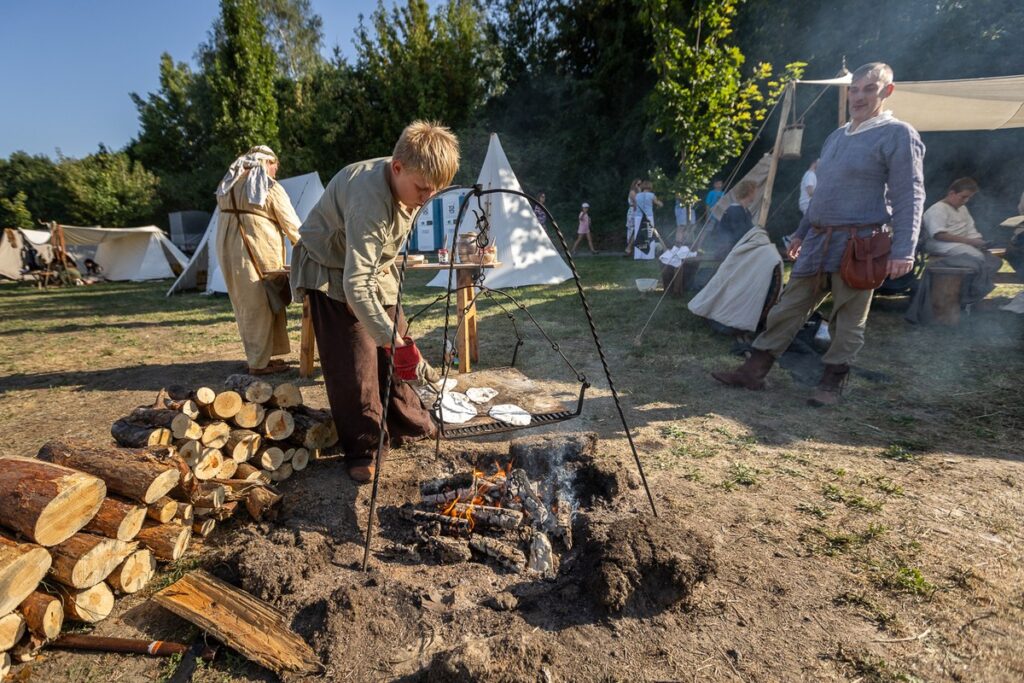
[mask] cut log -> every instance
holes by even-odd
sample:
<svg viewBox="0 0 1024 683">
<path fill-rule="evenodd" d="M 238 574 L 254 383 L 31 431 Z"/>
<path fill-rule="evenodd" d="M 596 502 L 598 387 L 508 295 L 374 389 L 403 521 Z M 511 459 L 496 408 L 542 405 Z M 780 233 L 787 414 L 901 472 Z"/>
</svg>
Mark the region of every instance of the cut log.
<svg viewBox="0 0 1024 683">
<path fill-rule="evenodd" d="M 255 521 L 259 522 L 264 520 L 264 518 L 271 520 L 276 516 L 276 510 L 272 509 L 281 500 L 281 496 L 264 487 L 257 487 L 250 491 L 248 495 L 245 499 L 245 505 L 249 514 Z"/>
<path fill-rule="evenodd" d="M 259 403 L 245 402 L 239 412 L 231 419 L 235 425 L 243 429 L 252 429 L 258 427 L 263 421 L 265 417 L 265 407 Z"/>
<path fill-rule="evenodd" d="M 187 526 L 192 524 L 194 517 L 194 506 L 190 503 L 179 502 L 178 508 L 173 521 L 176 523 Z"/>
<path fill-rule="evenodd" d="M 291 463 L 285 462 L 278 468 L 272 471 L 270 477 L 273 482 L 278 482 L 283 481 L 291 477 L 293 473 L 293 469 Z"/>
<path fill-rule="evenodd" d="M 177 561 L 187 549 L 191 538 L 191 528 L 175 524 L 163 524 L 161 525 L 145 525 L 137 537 L 138 541 L 153 552 L 157 559 L 165 561 Z"/>
<path fill-rule="evenodd" d="M 190 399 L 178 400 L 167 398 L 164 402 L 164 406 L 168 409 L 177 411 L 188 417 L 194 421 L 199 418 L 200 414 L 199 408 L 195 401 Z"/>
<path fill-rule="evenodd" d="M 177 510 L 178 504 L 175 500 L 167 496 L 165 496 L 147 507 L 146 511 L 146 515 L 149 519 L 161 524 L 166 523 L 173 519 Z"/>
<path fill-rule="evenodd" d="M 192 503 L 195 508 L 219 509 L 226 501 L 226 490 L 224 486 L 220 484 L 209 482 L 203 482 L 195 490 L 192 497 Z"/>
<path fill-rule="evenodd" d="M 229 424 L 223 421 L 215 421 L 205 426 L 200 440 L 203 445 L 210 448 L 221 448 L 226 445 L 230 436 L 231 428 Z"/>
<path fill-rule="evenodd" d="M 190 417 L 178 411 L 169 409 L 157 409 L 141 407 L 136 409 L 127 417 L 128 421 L 139 426 L 152 428 L 161 427 L 171 430 L 174 439 L 196 438 L 201 429 Z"/>
<path fill-rule="evenodd" d="M 203 538 L 207 538 L 215 529 L 217 521 L 212 517 L 205 517 L 205 518 L 194 520 L 192 527 L 193 533 Z"/>
<path fill-rule="evenodd" d="M 137 592 L 146 586 L 155 574 L 156 570 L 156 561 L 151 550 L 147 548 L 141 548 L 132 553 L 117 566 L 107 578 L 107 582 L 115 592 L 122 594 L 129 594 Z"/>
<path fill-rule="evenodd" d="M 424 511 L 416 509 L 410 505 L 399 508 L 399 513 L 402 518 L 421 524 L 439 523 L 443 528 L 450 530 L 469 531 L 469 521 L 462 518 L 457 518 L 432 512 Z"/>
<path fill-rule="evenodd" d="M 148 446 L 167 445 L 171 443 L 173 438 L 171 431 L 165 428 L 152 428 L 138 426 L 124 419 L 119 419 L 111 425 L 111 435 L 119 446 L 136 448 Z"/>
<path fill-rule="evenodd" d="M 241 395 L 234 391 L 230 391 L 218 392 L 212 402 L 204 406 L 200 402 L 200 411 L 206 416 L 213 419 L 222 420 L 228 420 L 235 416 L 241 408 L 243 401 Z"/>
<path fill-rule="evenodd" d="M 198 387 L 193 393 L 191 397 L 201 409 L 213 403 L 217 395 L 215 391 L 208 387 Z"/>
<path fill-rule="evenodd" d="M 18 608 L 25 620 L 28 630 L 34 634 L 48 640 L 55 638 L 60 633 L 64 620 L 64 612 L 62 604 L 58 598 L 40 591 L 34 591 L 22 602 Z"/>
<path fill-rule="evenodd" d="M 176 464 L 170 461 L 176 458 L 172 447 L 156 447 L 152 449 L 125 449 L 109 447 L 96 447 L 83 440 L 62 439 L 46 443 L 39 451 L 39 459 L 90 473 L 104 480 L 110 490 L 148 505 L 167 494 L 179 482 L 180 474 Z"/>
<path fill-rule="evenodd" d="M 215 448 L 204 448 L 202 454 L 192 469 L 197 480 L 204 481 L 216 477 L 223 462 L 223 455 L 219 449 Z"/>
<path fill-rule="evenodd" d="M 13 647 L 22 637 L 26 631 L 26 622 L 23 616 L 18 612 L 13 612 L 0 617 L 0 651 L 5 651 Z"/>
<path fill-rule="evenodd" d="M 0 534 L 0 614 L 6 614 L 12 610 L 34 591 L 49 569 L 52 561 L 50 553 L 39 545 L 16 542 Z"/>
<path fill-rule="evenodd" d="M 165 396 L 165 400 L 180 401 L 190 399 L 193 393 L 185 386 L 183 385 L 174 384 L 166 387 L 161 390 Z"/>
<path fill-rule="evenodd" d="M 285 672 L 321 673 L 322 667 L 315 654 L 302 638 L 286 627 L 289 618 L 266 603 L 202 571 L 194 571 L 156 594 L 153 599 L 159 604 L 210 633 L 233 649 L 255 662 L 282 676 Z"/>
<path fill-rule="evenodd" d="M 317 449 L 329 447 L 332 437 L 334 424 L 329 412 L 316 410 L 303 406 L 292 411 L 292 415 L 294 423 L 294 430 L 289 438 L 289 442 L 310 449 Z"/>
<path fill-rule="evenodd" d="M 295 447 L 289 448 L 283 450 L 283 462 L 290 462 L 295 452 Z"/>
<path fill-rule="evenodd" d="M 254 467 L 248 463 L 240 463 L 236 471 L 235 476 L 236 478 L 259 482 L 265 484 L 270 482 L 269 476 L 265 475 L 261 469 Z"/>
<path fill-rule="evenodd" d="M 263 469 L 272 471 L 278 469 L 283 464 L 284 458 L 284 453 L 282 449 L 274 446 L 262 448 L 258 455 L 257 460 Z"/>
<path fill-rule="evenodd" d="M 102 581 L 130 554 L 137 548 L 137 543 L 119 541 L 115 539 L 84 533 L 78 533 L 51 549 L 53 563 L 50 572 L 52 576 L 65 585 L 75 589 L 86 589 Z"/>
<path fill-rule="evenodd" d="M 455 505 L 453 511 L 457 516 L 471 519 L 471 526 L 477 525 L 485 527 L 508 529 L 514 529 L 519 527 L 523 520 L 522 512 L 504 508 L 459 503 Z"/>
<path fill-rule="evenodd" d="M 178 454 L 189 467 L 193 467 L 202 453 L 203 445 L 199 440 L 188 439 L 175 442 L 176 447 L 178 450 Z"/>
<path fill-rule="evenodd" d="M 295 423 L 291 414 L 285 410 L 279 409 L 275 409 L 267 412 L 262 428 L 263 435 L 272 440 L 279 441 L 285 440 L 291 435 L 294 430 Z"/>
<path fill-rule="evenodd" d="M 224 458 L 222 464 L 217 473 L 215 479 L 230 479 L 234 477 L 238 466 L 237 462 L 230 458 Z"/>
<path fill-rule="evenodd" d="M 273 387 L 267 382 L 259 379 L 251 375 L 239 374 L 234 374 L 227 377 L 225 381 L 225 387 L 238 393 L 247 401 L 259 404 L 266 403 L 273 395 Z"/>
<path fill-rule="evenodd" d="M 61 600 L 65 616 L 68 619 L 89 623 L 95 623 L 104 619 L 109 615 L 113 608 L 115 600 L 113 593 L 107 584 L 102 581 L 91 587 L 80 591 L 57 585 L 57 594 Z"/>
<path fill-rule="evenodd" d="M 269 406 L 280 408 L 294 408 L 302 405 L 303 399 L 300 388 L 294 384 L 285 382 L 274 387 L 272 396 L 268 402 Z"/>
<path fill-rule="evenodd" d="M 11 668 L 12 663 L 11 658 L 8 652 L 2 652 L 0 655 L 0 681 L 5 680 Z"/>
<path fill-rule="evenodd" d="M 8 652 L 11 664 L 20 663 L 24 663 L 32 661 L 36 658 L 47 642 L 41 637 L 30 633 L 17 644 Z"/>
<path fill-rule="evenodd" d="M 0 459 L 0 524 L 43 546 L 52 546 L 66 539 L 81 529 L 98 511 L 106 494 L 106 486 L 101 478 L 66 467 L 33 459 L 13 456 Z"/>
<path fill-rule="evenodd" d="M 211 481 L 225 488 L 226 502 L 236 501 L 245 499 L 253 489 L 264 486 L 264 484 L 255 480 L 233 479 L 217 479 Z"/>
<path fill-rule="evenodd" d="M 261 445 L 262 437 L 257 433 L 253 431 L 245 429 L 237 429 L 231 431 L 226 444 L 223 449 L 226 455 L 227 455 L 236 462 L 243 463 L 247 461 L 251 458 L 258 452 Z"/>
<path fill-rule="evenodd" d="M 291 465 L 294 471 L 300 471 L 305 469 L 308 464 L 310 455 L 308 449 L 302 447 L 296 448 L 291 460 Z"/>
<path fill-rule="evenodd" d="M 526 558 L 523 552 L 512 545 L 484 536 L 474 535 L 469 542 L 470 548 L 494 560 L 499 564 L 515 572 L 523 572 L 526 566 Z"/>
<path fill-rule="evenodd" d="M 94 517 L 82 530 L 126 542 L 132 540 L 141 528 L 147 515 L 147 507 L 128 503 L 111 497 L 107 497 Z"/>
</svg>

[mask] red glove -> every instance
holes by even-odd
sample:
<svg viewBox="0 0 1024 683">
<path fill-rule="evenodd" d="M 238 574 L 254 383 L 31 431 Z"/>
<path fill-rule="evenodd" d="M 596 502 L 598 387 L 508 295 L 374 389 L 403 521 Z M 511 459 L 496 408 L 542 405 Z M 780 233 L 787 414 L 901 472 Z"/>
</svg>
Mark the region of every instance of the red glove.
<svg viewBox="0 0 1024 683">
<path fill-rule="evenodd" d="M 416 381 L 418 378 L 417 369 L 422 359 L 413 339 L 407 336 L 403 338 L 405 344 L 400 347 L 395 347 L 386 351 L 393 357 L 395 373 L 400 380 L 407 381 Z"/>
</svg>

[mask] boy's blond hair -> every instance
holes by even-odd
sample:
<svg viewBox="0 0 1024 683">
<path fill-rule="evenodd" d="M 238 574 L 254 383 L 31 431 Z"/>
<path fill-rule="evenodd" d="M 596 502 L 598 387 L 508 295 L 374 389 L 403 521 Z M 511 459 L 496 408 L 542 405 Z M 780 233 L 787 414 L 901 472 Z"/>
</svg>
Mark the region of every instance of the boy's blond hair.
<svg viewBox="0 0 1024 683">
<path fill-rule="evenodd" d="M 753 196 L 758 188 L 758 184 L 751 180 L 741 180 L 736 186 L 733 193 L 736 199 L 741 199 Z"/>
<path fill-rule="evenodd" d="M 406 168 L 423 174 L 425 179 L 437 189 L 450 185 L 458 168 L 460 155 L 458 140 L 449 128 L 435 122 L 417 120 L 408 125 L 403 131 L 392 153 L 392 158 L 401 161 Z"/>
</svg>

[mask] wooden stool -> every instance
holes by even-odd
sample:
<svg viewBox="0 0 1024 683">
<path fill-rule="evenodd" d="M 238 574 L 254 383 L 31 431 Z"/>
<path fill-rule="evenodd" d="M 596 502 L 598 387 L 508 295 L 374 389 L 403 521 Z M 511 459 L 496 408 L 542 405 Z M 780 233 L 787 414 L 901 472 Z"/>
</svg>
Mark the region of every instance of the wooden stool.
<svg viewBox="0 0 1024 683">
<path fill-rule="evenodd" d="M 930 265 L 925 269 L 931 279 L 931 312 L 935 323 L 950 326 L 955 326 L 959 324 L 961 310 L 960 299 L 963 277 L 971 272 L 968 268 Z"/>
</svg>

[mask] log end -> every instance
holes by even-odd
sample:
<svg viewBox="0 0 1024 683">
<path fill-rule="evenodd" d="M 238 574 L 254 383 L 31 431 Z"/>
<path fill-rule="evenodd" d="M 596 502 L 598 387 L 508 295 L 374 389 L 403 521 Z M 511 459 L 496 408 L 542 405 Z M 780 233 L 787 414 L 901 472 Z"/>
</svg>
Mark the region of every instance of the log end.
<svg viewBox="0 0 1024 683">
<path fill-rule="evenodd" d="M 143 502 L 148 505 L 153 503 L 165 496 L 178 484 L 181 475 L 177 469 L 168 469 L 155 477 L 145 492 Z"/>
<path fill-rule="evenodd" d="M 61 485 L 62 491 L 48 503 L 39 515 L 35 523 L 32 535 L 33 540 L 41 545 L 49 547 L 65 541 L 81 529 L 96 515 L 106 496 L 107 489 L 104 481 L 91 475 L 80 472 L 75 472 L 63 478 Z"/>
</svg>

